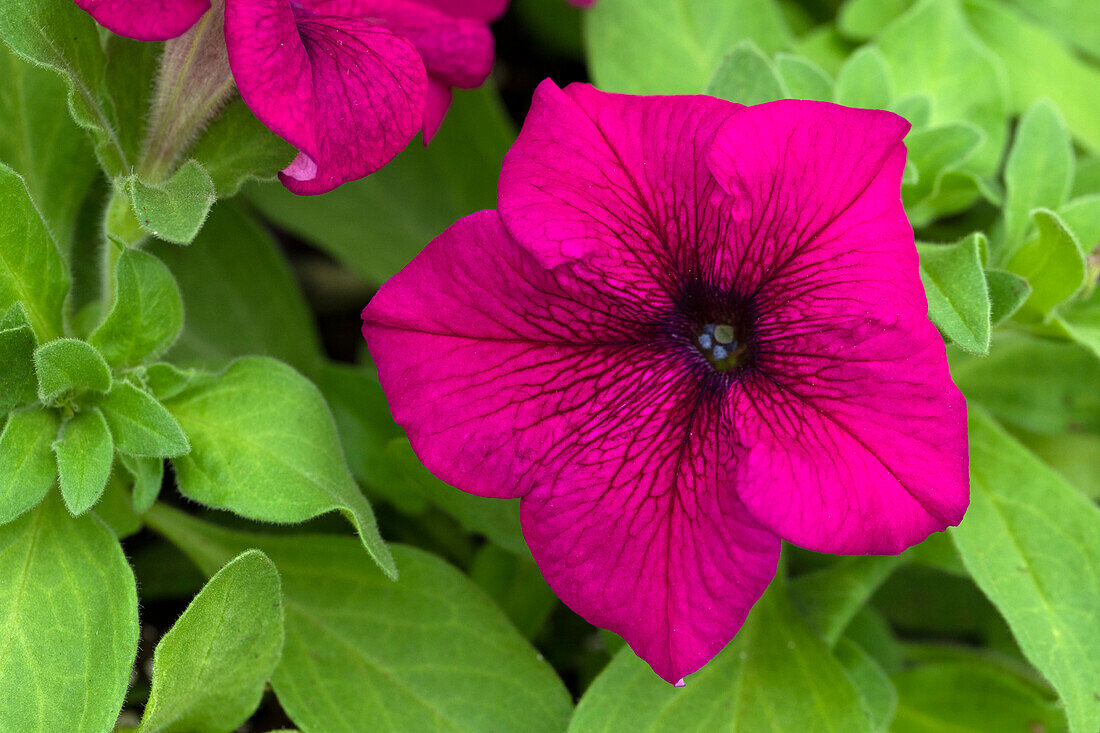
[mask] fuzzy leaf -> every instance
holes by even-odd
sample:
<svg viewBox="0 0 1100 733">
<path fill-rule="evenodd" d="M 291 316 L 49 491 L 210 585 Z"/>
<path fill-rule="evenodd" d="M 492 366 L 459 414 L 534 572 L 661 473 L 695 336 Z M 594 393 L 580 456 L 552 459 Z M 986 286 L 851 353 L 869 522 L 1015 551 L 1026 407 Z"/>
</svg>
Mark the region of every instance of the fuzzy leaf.
<svg viewBox="0 0 1100 733">
<path fill-rule="evenodd" d="M 764 103 L 788 97 L 788 93 L 773 63 L 752 40 L 746 40 L 737 45 L 721 62 L 707 88 L 707 94 L 740 104 L 751 105 Z"/>
<path fill-rule="evenodd" d="M 132 504 L 134 512 L 141 513 L 146 512 L 156 499 L 162 487 L 164 475 L 164 459 L 144 457 L 119 454 L 119 461 L 133 477 L 132 498 Z"/>
<path fill-rule="evenodd" d="M 128 177 L 125 187 L 131 198 L 133 212 L 140 226 L 155 237 L 176 244 L 186 245 L 192 242 L 201 228 L 216 198 L 214 183 L 210 175 L 202 165 L 194 160 L 188 160 L 168 180 L 161 183 L 146 183 L 136 176 Z"/>
<path fill-rule="evenodd" d="M 248 550 L 227 564 L 213 576 L 157 645 L 153 658 L 152 687 L 138 733 L 202 731 L 212 733 L 227 733 L 239 727 L 258 707 L 267 681 L 279 661 L 284 639 L 283 610 L 279 576 L 274 564 L 260 550 Z"/>
<path fill-rule="evenodd" d="M 1065 706 L 1073 733 L 1091 733 L 1100 727 L 1100 643 L 1095 612 L 1100 606 L 1100 509 L 1021 446 L 981 411 L 971 411 L 970 424 L 972 494 L 970 507 L 962 523 L 950 532 L 970 575 L 1006 619 L 1022 652 L 1057 690 Z"/>
<path fill-rule="evenodd" d="M 893 98 L 892 82 L 886 59 L 878 49 L 871 44 L 861 48 L 851 55 L 841 68 L 836 80 L 835 91 L 835 101 L 839 104 L 851 107 L 882 109 L 888 108 Z"/>
<path fill-rule="evenodd" d="M 847 675 L 862 697 L 867 711 L 872 722 L 872 731 L 886 731 L 894 719 L 898 701 L 898 694 L 894 685 L 881 666 L 873 657 L 858 644 L 846 637 L 842 637 L 836 643 L 834 652 L 845 669 Z"/>
<path fill-rule="evenodd" d="M 98 409 L 93 408 L 78 413 L 64 423 L 53 448 L 56 455 L 60 489 L 65 504 L 71 514 L 78 516 L 94 506 L 105 490 L 112 466 L 114 454 L 114 448 L 111 434 L 105 419 Z"/>
<path fill-rule="evenodd" d="M 136 651 L 139 632 L 135 578 L 114 534 L 93 514 L 72 518 L 55 493 L 32 512 L 0 528 L 0 720 L 4 729 L 21 733 L 99 733 L 113 729 L 125 696 Z"/>
<path fill-rule="evenodd" d="M 210 173 L 218 198 L 230 198 L 238 193 L 242 185 L 252 180 L 273 180 L 279 171 L 289 165 L 296 153 L 293 147 L 270 131 L 255 117 L 241 99 L 236 99 L 227 106 L 202 135 L 190 155 Z"/>
<path fill-rule="evenodd" d="M 34 333 L 25 310 L 19 302 L 11 306 L 0 321 L 0 362 L 4 367 L 0 374 L 0 417 L 17 405 L 35 401 L 37 397 L 36 377 L 34 370 L 33 355 L 36 345 Z"/>
<path fill-rule="evenodd" d="M 869 39 L 875 36 L 912 5 L 912 0 L 847 0 L 839 10 L 837 18 L 837 27 L 844 35 L 857 40 Z"/>
<path fill-rule="evenodd" d="M 920 260 L 920 275 L 929 303 L 929 316 L 943 334 L 967 351 L 978 354 L 988 354 L 991 330 L 991 314 L 990 295 L 981 262 L 980 251 L 985 236 L 978 231 L 952 245 L 918 245 Z"/>
<path fill-rule="evenodd" d="M 1059 111 L 1049 100 L 1041 100 L 1030 107 L 1020 120 L 1005 168 L 1006 200 L 1004 209 L 1006 250 L 1010 255 L 1023 242 L 1031 223 L 1031 212 L 1037 208 L 1056 210 L 1066 201 L 1071 191 L 1074 173 L 1074 158 L 1071 141 Z"/>
<path fill-rule="evenodd" d="M 126 381 L 120 381 L 115 384 L 111 391 L 98 401 L 98 405 L 106 418 L 119 452 L 132 456 L 162 458 L 181 456 L 189 451 L 189 443 L 187 437 L 175 419 L 163 405 L 143 390 Z"/>
<path fill-rule="evenodd" d="M 1034 237 L 1016 249 L 1004 265 L 1006 269 L 1026 279 L 1033 291 L 1031 296 L 1022 306 L 1019 315 L 1029 320 L 1043 319 L 1056 307 L 1078 291 L 1085 282 L 1087 272 L 1085 258 L 1076 239 L 1054 211 L 1038 209 L 1031 213 L 1038 232 Z"/>
<path fill-rule="evenodd" d="M 46 341 L 62 335 L 62 314 L 64 301 L 69 289 L 69 273 L 62 257 L 28 191 L 23 179 L 11 169 L 0 163 L 0 242 L 0 310 L 6 311 L 16 302 L 22 302 L 39 341 Z M 7 11 L 0 8 L 0 15 Z"/>
<path fill-rule="evenodd" d="M 1022 305 L 1031 295 L 1032 289 L 1027 280 L 1013 273 L 1004 270 L 994 269 L 985 270 L 991 307 L 991 325 L 995 326 L 1009 318 L 1017 312 Z"/>
<path fill-rule="evenodd" d="M 120 255 L 116 267 L 116 285 L 111 311 L 89 338 L 89 342 L 99 349 L 109 363 L 117 368 L 125 369 L 156 358 L 166 351 L 176 339 L 183 325 L 183 303 L 173 275 L 164 264 L 154 256 L 129 248 Z"/>
<path fill-rule="evenodd" d="M 292 368 L 271 358 L 247 357 L 232 364 L 223 374 L 193 385 L 165 403 L 191 440 L 191 453 L 173 460 L 180 491 L 193 500 L 214 508 L 227 509 L 250 519 L 285 523 L 298 522 L 339 509 L 355 527 L 366 550 L 390 576 L 396 576 L 393 561 L 378 532 L 370 504 L 361 493 L 347 469 L 331 413 L 317 388 Z"/>
<path fill-rule="evenodd" d="M 53 411 L 37 406 L 12 411 L 0 435 L 0 525 L 9 522 L 39 503 L 56 481 L 58 474 L 56 461 L 51 448 L 60 428 L 60 421 Z"/>
<path fill-rule="evenodd" d="M 34 363 L 38 381 L 38 396 L 43 403 L 50 403 L 65 395 L 85 390 L 105 392 L 111 388 L 112 380 L 110 368 L 98 350 L 88 343 L 77 339 L 62 338 L 43 344 L 34 352 Z"/>
<path fill-rule="evenodd" d="M 775 57 L 775 65 L 778 73 L 791 98 L 818 101 L 831 101 L 833 97 L 833 82 L 826 72 L 810 60 L 794 55 L 786 53 L 778 53 Z"/>
</svg>

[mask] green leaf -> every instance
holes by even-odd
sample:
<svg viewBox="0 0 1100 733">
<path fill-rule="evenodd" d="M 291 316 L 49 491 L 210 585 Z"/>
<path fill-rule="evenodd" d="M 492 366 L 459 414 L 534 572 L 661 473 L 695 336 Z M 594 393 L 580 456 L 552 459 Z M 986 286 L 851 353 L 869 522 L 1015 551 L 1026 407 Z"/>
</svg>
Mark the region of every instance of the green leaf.
<svg viewBox="0 0 1100 733">
<path fill-rule="evenodd" d="M 182 293 L 186 318 L 183 332 L 170 354 L 171 361 L 222 366 L 227 361 L 237 356 L 261 354 L 277 357 L 309 372 L 320 357 L 321 349 L 312 314 L 303 297 L 298 282 L 271 235 L 239 207 L 231 203 L 217 206 L 202 232 L 187 250 L 168 245 L 153 245 L 150 250 L 165 261 L 177 278 Z"/>
<path fill-rule="evenodd" d="M 106 73 L 106 86 L 115 111 L 114 118 L 122 122 L 117 128 L 118 142 L 127 159 L 137 164 L 141 157 L 152 100 L 152 96 L 160 66 L 163 44 L 138 41 L 113 34 L 108 34 L 104 46 L 107 54 Z M 118 171 L 118 175 L 129 175 L 133 170 Z"/>
<path fill-rule="evenodd" d="M 95 507 L 94 514 L 105 523 L 120 539 L 124 539 L 140 531 L 143 527 L 142 521 L 134 511 L 130 494 L 124 481 L 120 476 L 120 471 L 116 469 L 107 480 L 106 488 Z"/>
<path fill-rule="evenodd" d="M 326 250 L 364 279 L 379 285 L 406 265 L 425 245 L 462 216 L 496 206 L 496 193 L 502 158 L 516 137 L 507 113 L 493 86 L 485 85 L 477 90 L 457 92 L 446 121 L 429 147 L 413 143 L 382 170 L 323 195 L 302 197 L 288 192 L 280 183 L 247 188 L 249 200 L 277 225 Z"/>
<path fill-rule="evenodd" d="M 913 0 L 847 0 L 841 7 L 837 16 L 837 27 L 845 35 L 857 40 L 865 40 L 874 37 L 913 4 Z"/>
<path fill-rule="evenodd" d="M 920 276 L 929 302 L 929 316 L 942 333 L 968 352 L 985 355 L 989 352 L 991 328 L 991 314 L 990 295 L 981 262 L 980 249 L 983 245 L 984 234 L 977 232 L 951 245 L 919 244 L 918 249 L 920 260 Z"/>
<path fill-rule="evenodd" d="M 180 491 L 193 500 L 215 508 L 227 509 L 250 519 L 285 523 L 298 522 L 339 509 L 357 529 L 365 549 L 389 575 L 396 576 L 392 558 L 378 532 L 371 506 L 358 489 L 346 466 L 333 419 L 321 394 L 313 384 L 289 366 L 270 358 L 248 357 L 235 362 L 221 375 L 190 387 L 165 403 L 191 440 L 191 453 L 173 460 Z"/>
<path fill-rule="evenodd" d="M 244 184 L 253 180 L 271 180 L 294 159 L 295 149 L 266 128 L 252 113 L 239 97 L 229 104 L 209 126 L 192 151 L 191 156 L 206 169 L 212 179 L 218 198 L 229 198 L 236 195 Z"/>
<path fill-rule="evenodd" d="M 163 483 L 164 473 L 164 459 L 135 456 L 120 454 L 119 458 L 120 462 L 133 477 L 132 500 L 133 510 L 138 513 L 143 513 L 148 510 L 158 496 Z"/>
<path fill-rule="evenodd" d="M 868 714 L 872 722 L 872 730 L 884 732 L 893 721 L 897 707 L 898 695 L 893 683 L 876 660 L 858 644 L 845 636 L 837 641 L 834 651 L 838 659 L 844 667 L 847 675 L 862 697 Z"/>
<path fill-rule="evenodd" d="M 210 175 L 200 163 L 192 159 L 187 161 L 165 182 L 146 182 L 134 175 L 125 180 L 125 188 L 131 199 L 133 213 L 142 229 L 162 240 L 181 245 L 189 244 L 195 239 L 216 199 L 214 183 Z"/>
<path fill-rule="evenodd" d="M 746 40 L 738 44 L 722 61 L 718 67 L 707 89 L 707 94 L 745 105 L 753 105 L 785 98 L 789 95 L 772 62 L 752 40 Z"/>
<path fill-rule="evenodd" d="M 971 733 L 975 731 L 1041 731 L 1051 733 L 1066 730 L 1065 716 L 1057 705 L 1043 696 L 1035 687 L 1003 667 L 973 656 L 973 658 L 926 663 L 898 673 L 892 678 L 898 692 L 898 705 L 892 733 Z"/>
<path fill-rule="evenodd" d="M 558 603 L 557 598 L 542 576 L 538 567 L 532 559 L 520 556 L 491 543 L 486 543 L 476 554 L 469 571 L 472 580 L 480 586 L 508 616 L 519 631 L 527 638 L 533 638 L 543 626 Z"/>
<path fill-rule="evenodd" d="M 108 364 L 94 346 L 77 339 L 64 338 L 48 342 L 37 348 L 33 358 L 38 381 L 38 396 L 43 403 L 52 403 L 62 396 L 84 390 L 107 392 L 112 386 L 112 377 Z"/>
<path fill-rule="evenodd" d="M 69 276 L 67 268 L 21 177 L 0 162 L 0 235 L 0 309 L 6 310 L 16 302 L 22 302 L 39 341 L 46 341 L 62 335 L 62 314 L 64 301 L 69 289 Z M 0 8 L 0 17 L 6 11 Z"/>
<path fill-rule="evenodd" d="M 991 325 L 995 326 L 1007 319 L 1017 312 L 1022 305 L 1031 295 L 1032 289 L 1027 280 L 1013 273 L 1004 270 L 994 269 L 987 269 L 985 273 L 988 287 L 991 306 Z"/>
<path fill-rule="evenodd" d="M 819 731 L 871 731 L 871 726 L 860 697 L 840 663 L 793 608 L 784 581 L 777 577 L 755 606 L 733 641 L 703 668 L 688 677 L 684 689 L 677 689 L 662 680 L 628 648 L 623 648 L 583 695 L 569 728 L 570 733 L 586 733 L 590 731 L 788 731 L 804 733 Z"/>
<path fill-rule="evenodd" d="M 966 170 L 981 175 L 992 175 L 998 168 L 1007 133 L 1007 89 L 1004 70 L 999 60 L 972 32 L 957 0 L 922 0 L 886 27 L 875 41 L 889 63 L 898 95 L 928 94 L 932 101 L 931 125 L 939 125 L 949 122 L 968 122 L 981 128 L 986 136 L 982 146 L 966 164 Z"/>
<path fill-rule="evenodd" d="M 1043 25 L 1048 27 L 1083 51 L 1094 60 L 1100 59 L 1100 18 L 1089 3 L 1069 2 L 1065 0 L 1010 0 L 1013 4 Z"/>
<path fill-rule="evenodd" d="M 164 406 L 145 391 L 126 381 L 119 381 L 98 403 L 110 427 L 118 451 L 131 456 L 159 458 L 180 456 L 187 453 L 190 447 L 187 437 L 176 420 Z"/>
<path fill-rule="evenodd" d="M 192 368 L 181 368 L 166 362 L 161 362 L 136 370 L 143 384 L 150 393 L 158 400 L 166 400 L 178 394 L 190 385 L 212 376 L 207 372 Z"/>
<path fill-rule="evenodd" d="M 1027 280 L 1033 291 L 1031 297 L 1022 305 L 1019 315 L 1032 320 L 1043 319 L 1056 307 L 1077 292 L 1084 284 L 1087 272 L 1085 258 L 1076 239 L 1054 211 L 1037 209 L 1031 213 L 1037 229 L 1037 235 L 1019 247 L 1010 255 L 1005 264 L 1006 269 L 1019 275 Z"/>
<path fill-rule="evenodd" d="M 153 658 L 151 692 L 138 730 L 142 733 L 165 731 L 232 731 L 242 724 L 258 707 L 267 681 L 278 663 L 284 640 L 284 620 L 279 576 L 274 564 L 260 550 L 248 550 L 227 564 L 213 576 L 157 645 Z"/>
<path fill-rule="evenodd" d="M 36 376 L 34 371 L 33 354 L 36 346 L 34 333 L 25 310 L 20 302 L 12 305 L 0 320 L 0 362 L 4 367 L 0 374 L 0 418 L 17 405 L 37 400 Z"/>
<path fill-rule="evenodd" d="M 1048 100 L 1043 99 L 1031 106 L 1021 119 L 1005 166 L 1006 199 L 1004 211 L 1006 248 L 1010 254 L 1022 243 L 1028 231 L 1032 211 L 1037 208 L 1056 210 L 1066 201 L 1071 191 L 1074 174 L 1074 156 L 1070 139 L 1058 109 Z"/>
<path fill-rule="evenodd" d="M 51 449 L 61 423 L 53 411 L 34 406 L 11 412 L 0 436 L 0 524 L 8 523 L 39 503 L 57 479 L 58 474 L 56 459 Z"/>
<path fill-rule="evenodd" d="M 65 422 L 53 446 L 56 457 L 60 488 L 64 503 L 72 515 L 78 516 L 93 507 L 105 490 L 112 466 L 114 454 L 114 448 L 111 434 L 105 419 L 98 409 L 93 408 L 79 412 Z"/>
<path fill-rule="evenodd" d="M 177 338 L 183 325 L 183 302 L 173 275 L 162 262 L 152 255 L 128 248 L 119 257 L 115 270 L 115 291 L 110 312 L 89 338 L 89 342 L 96 347 L 113 366 L 124 369 L 152 360 L 164 353 Z"/>
<path fill-rule="evenodd" d="M 822 569 L 799 576 L 791 582 L 791 592 L 795 602 L 809 622 L 820 634 L 829 646 L 833 646 L 858 611 L 868 600 L 875 591 L 903 561 L 902 557 L 886 555 L 844 558 Z"/>
<path fill-rule="evenodd" d="M 1082 196 L 1074 199 L 1065 204 L 1058 212 L 1067 226 L 1074 234 L 1086 254 L 1095 251 L 1100 245 L 1100 193 Z"/>
<path fill-rule="evenodd" d="M 984 358 L 951 354 L 951 375 L 969 400 L 975 400 L 991 410 L 997 419 L 1038 433 L 1053 434 L 1082 430 L 1100 432 L 1100 364 L 1092 354 L 1077 345 L 1061 344 L 1016 333 L 1001 332 L 995 338 L 989 356 Z"/>
<path fill-rule="evenodd" d="M 836 76 L 848 55 L 854 50 L 855 46 L 839 34 L 832 23 L 822 23 L 801 37 L 793 44 L 794 52 L 810 60 L 819 66 L 827 73 Z"/>
<path fill-rule="evenodd" d="M 1100 71 L 1077 57 L 1055 36 L 1003 4 L 989 0 L 965 0 L 966 13 L 974 31 L 1001 60 L 1006 70 L 1012 110 L 1022 111 L 1042 97 L 1050 98 L 1059 108 L 1075 138 L 1093 152 L 1100 151 L 1100 117 L 1097 113 L 1093 95 L 1082 94 L 1080 90 L 1100 88 Z"/>
<path fill-rule="evenodd" d="M 260 547 L 275 563 L 282 579 L 286 612 L 286 645 L 272 684 L 282 706 L 303 731 L 342 731 L 497 730 L 560 731 L 566 726 L 571 710 L 569 694 L 555 673 L 474 583 L 439 558 L 409 547 L 394 546 L 394 555 L 401 569 L 401 581 L 392 583 L 370 563 L 363 563 L 361 549 L 348 537 L 307 535 L 285 537 L 229 532 L 157 503 L 147 516 L 152 526 L 187 552 L 209 574 L 228 556 L 245 548 Z"/>
<path fill-rule="evenodd" d="M 605 91 L 636 94 L 698 94 L 704 92 L 726 54 L 740 41 L 752 39 L 767 54 L 788 49 L 791 38 L 777 3 L 770 0 L 729 0 L 719 3 L 702 0 L 651 0 L 641 3 L 630 0 L 602 0 L 585 13 L 586 58 L 595 84 Z"/>
<path fill-rule="evenodd" d="M 874 45 L 868 45 L 859 49 L 849 57 L 841 68 L 836 80 L 834 101 L 845 106 L 863 108 L 884 109 L 888 108 L 893 98 L 892 83 L 887 61 L 881 52 Z"/>
<path fill-rule="evenodd" d="M 787 53 L 777 53 L 775 57 L 775 66 L 781 80 L 792 98 L 819 101 L 831 101 L 833 97 L 833 82 L 826 72 L 821 69 L 818 65 L 807 59 Z"/>
<path fill-rule="evenodd" d="M 1094 155 L 1087 157 L 1077 157 L 1076 162 L 1076 171 L 1072 196 L 1079 197 L 1100 193 L 1100 155 Z"/>
<path fill-rule="evenodd" d="M 93 514 L 71 518 L 55 493 L 30 514 L 0 527 L 0 718 L 5 729 L 22 733 L 66 731 L 96 733 L 113 729 L 125 696 L 137 645 L 139 628 L 135 579 L 115 535 Z"/>
<path fill-rule="evenodd" d="M 1075 303 L 1064 309 L 1056 315 L 1053 325 L 1066 336 L 1092 352 L 1096 358 L 1100 359 L 1100 290 L 1094 290 L 1092 296 L 1087 300 Z"/>
<path fill-rule="evenodd" d="M 902 186 L 903 199 L 907 212 L 918 227 L 943 216 L 970 207 L 978 192 L 974 184 L 967 186 L 967 196 L 960 201 L 952 195 L 949 175 L 963 166 L 982 145 L 984 134 L 980 128 L 968 123 L 949 123 L 913 130 L 907 136 L 905 142 L 909 150 L 909 161 L 920 171 L 917 183 Z"/>
<path fill-rule="evenodd" d="M 1100 435 L 1093 433 L 1065 433 L 1052 436 L 1027 432 L 1017 429 L 1012 432 L 1030 450 L 1069 481 L 1085 495 L 1095 500 L 1100 499 Z"/>
<path fill-rule="evenodd" d="M 0 153 L 0 159 L 8 164 L 24 178 L 31 196 L 38 204 L 45 220 L 63 250 L 67 250 L 72 239 L 79 209 L 97 172 L 97 165 L 87 138 L 75 126 L 67 111 L 65 86 L 57 74 L 20 59 L 0 42 L 0 77 L 5 80 L 0 89 Z"/>
<path fill-rule="evenodd" d="M 68 108 L 78 124 L 91 132 L 97 141 L 97 153 L 105 170 L 114 175 L 129 171 L 133 163 L 123 150 L 111 112 L 111 106 L 105 80 L 106 60 L 101 44 L 97 25 L 91 16 L 67 0 L 26 0 L 25 2 L 0 4 L 0 34 L 17 54 L 33 62 L 53 69 L 60 73 L 68 85 Z"/>
<path fill-rule="evenodd" d="M 906 118 L 911 124 L 915 131 L 926 127 L 931 116 L 931 100 L 926 94 L 917 94 L 904 97 L 893 103 L 891 110 Z M 913 153 L 910 149 L 910 160 Z M 908 138 L 905 143 L 910 144 Z"/>
<path fill-rule="evenodd" d="M 1064 703 L 1073 733 L 1091 733 L 1100 727 L 1100 638 L 1096 631 L 1096 609 L 1100 607 L 1100 509 L 1022 447 L 982 412 L 972 410 L 969 422 L 972 490 L 970 507 L 962 523 L 950 531 L 969 573 L 1006 619 L 1023 653 L 1056 689 Z"/>
</svg>

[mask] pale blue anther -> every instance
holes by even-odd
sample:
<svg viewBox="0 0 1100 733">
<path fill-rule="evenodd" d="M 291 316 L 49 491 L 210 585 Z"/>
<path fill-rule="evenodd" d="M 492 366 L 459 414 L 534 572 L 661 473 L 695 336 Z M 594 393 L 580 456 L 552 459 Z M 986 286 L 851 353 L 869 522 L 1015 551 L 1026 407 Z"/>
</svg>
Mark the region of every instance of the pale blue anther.
<svg viewBox="0 0 1100 733">
<path fill-rule="evenodd" d="M 713 339 L 710 334 L 704 333 L 698 337 L 698 342 L 701 348 L 705 350 L 710 349 L 713 345 Z"/>
<path fill-rule="evenodd" d="M 717 361 L 720 361 L 728 357 L 729 353 L 726 348 L 721 345 L 716 345 L 713 347 L 712 354 L 713 358 Z"/>
</svg>

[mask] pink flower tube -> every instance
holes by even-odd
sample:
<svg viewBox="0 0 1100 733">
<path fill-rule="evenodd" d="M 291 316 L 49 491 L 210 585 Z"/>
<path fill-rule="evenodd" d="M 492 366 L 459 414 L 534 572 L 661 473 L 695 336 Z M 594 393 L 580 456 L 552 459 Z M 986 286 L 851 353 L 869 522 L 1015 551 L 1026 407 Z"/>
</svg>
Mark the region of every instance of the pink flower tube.
<svg viewBox="0 0 1100 733">
<path fill-rule="evenodd" d="M 707 97 L 633 97 L 543 83 L 520 136 L 505 160 L 499 184 L 499 209 L 461 219 L 383 287 L 365 310 L 363 331 L 394 414 L 424 464 L 441 479 L 467 492 L 490 497 L 521 497 L 524 535 L 550 586 L 578 614 L 623 636 L 660 676 L 673 683 L 704 664 L 732 638 L 776 571 L 781 538 L 823 553 L 895 553 L 960 520 L 969 501 L 964 398 L 950 380 L 942 339 L 928 319 L 912 232 L 899 199 L 908 123 L 894 114 L 805 101 L 780 101 L 748 108 Z"/>
</svg>

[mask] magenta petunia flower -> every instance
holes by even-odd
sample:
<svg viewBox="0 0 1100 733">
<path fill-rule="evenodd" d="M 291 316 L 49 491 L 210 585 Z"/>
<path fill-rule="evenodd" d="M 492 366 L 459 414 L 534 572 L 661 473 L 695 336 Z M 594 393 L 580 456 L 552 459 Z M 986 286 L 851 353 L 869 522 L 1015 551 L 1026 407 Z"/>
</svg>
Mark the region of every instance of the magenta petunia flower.
<svg viewBox="0 0 1100 733">
<path fill-rule="evenodd" d="M 968 501 L 965 404 L 949 377 L 943 342 L 928 319 L 912 233 L 899 198 L 908 123 L 892 113 L 801 101 L 780 101 L 748 108 L 707 97 L 631 97 L 544 82 L 499 178 L 499 210 L 477 213 L 456 223 L 380 290 L 365 311 L 363 331 L 394 414 L 424 464 L 441 479 L 472 494 L 521 498 L 524 536 L 550 585 L 567 604 L 591 622 L 618 632 L 665 680 L 676 681 L 705 663 L 731 639 L 775 572 L 782 538 L 816 551 L 845 553 L 895 553 L 960 520 Z"/>
<path fill-rule="evenodd" d="M 436 132 L 450 103 L 450 87 L 472 88 L 481 84 L 491 71 L 494 54 L 493 40 L 487 24 L 504 10 L 505 0 L 226 0 L 225 31 L 231 69 L 245 103 L 267 127 L 296 147 L 300 154 L 279 176 L 288 189 L 301 194 L 318 194 L 377 170 L 399 153 L 422 126 L 426 141 Z"/>
<path fill-rule="evenodd" d="M 91 15 L 99 24 L 120 35 L 143 41 L 163 41 L 180 36 L 190 28 L 211 6 L 210 0 L 74 0 L 77 5 Z"/>
</svg>

